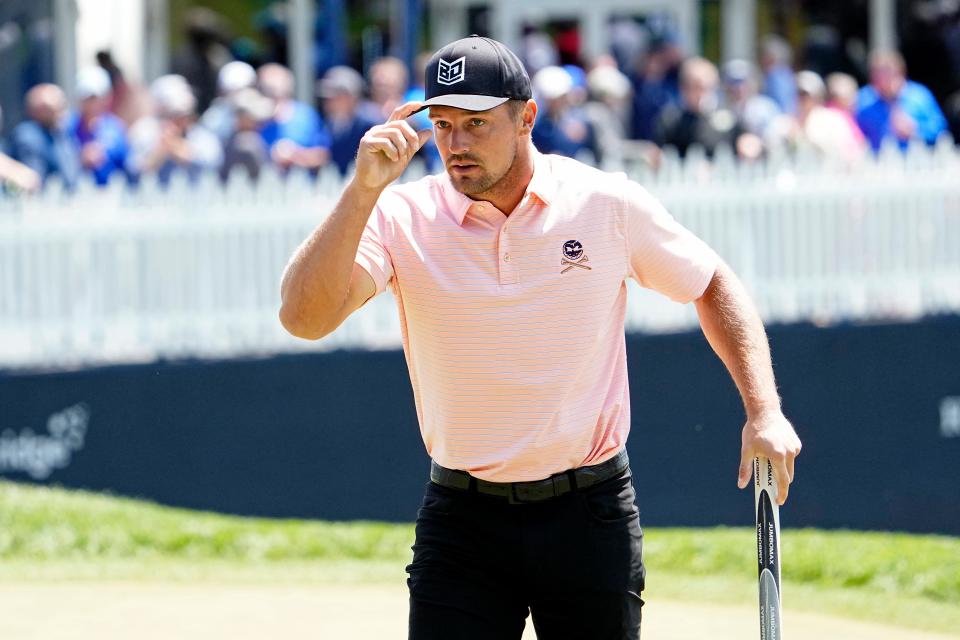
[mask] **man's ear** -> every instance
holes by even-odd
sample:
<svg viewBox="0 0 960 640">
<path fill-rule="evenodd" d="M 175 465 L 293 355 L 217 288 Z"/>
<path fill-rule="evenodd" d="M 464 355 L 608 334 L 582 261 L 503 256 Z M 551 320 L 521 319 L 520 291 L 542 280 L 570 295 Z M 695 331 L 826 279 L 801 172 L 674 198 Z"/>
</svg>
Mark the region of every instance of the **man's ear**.
<svg viewBox="0 0 960 640">
<path fill-rule="evenodd" d="M 535 123 L 538 110 L 536 102 L 532 99 L 529 99 L 521 112 L 521 125 L 524 132 L 528 133 L 532 132 L 533 127 Z"/>
</svg>

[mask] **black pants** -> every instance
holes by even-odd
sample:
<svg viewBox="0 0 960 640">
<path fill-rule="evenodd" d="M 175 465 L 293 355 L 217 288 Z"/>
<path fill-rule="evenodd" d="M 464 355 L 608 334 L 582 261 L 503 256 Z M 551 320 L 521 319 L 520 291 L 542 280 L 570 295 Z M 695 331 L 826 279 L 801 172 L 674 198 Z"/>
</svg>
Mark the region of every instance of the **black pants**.
<svg viewBox="0 0 960 640">
<path fill-rule="evenodd" d="M 537 503 L 510 504 L 504 499 L 448 488 L 429 483 L 417 518 L 413 562 L 407 567 L 410 596 L 409 640 L 520 640 L 529 610 L 539 640 L 635 640 L 639 638 L 645 570 L 642 561 L 642 533 L 629 469 L 618 476 L 597 485 Z"/>
</svg>

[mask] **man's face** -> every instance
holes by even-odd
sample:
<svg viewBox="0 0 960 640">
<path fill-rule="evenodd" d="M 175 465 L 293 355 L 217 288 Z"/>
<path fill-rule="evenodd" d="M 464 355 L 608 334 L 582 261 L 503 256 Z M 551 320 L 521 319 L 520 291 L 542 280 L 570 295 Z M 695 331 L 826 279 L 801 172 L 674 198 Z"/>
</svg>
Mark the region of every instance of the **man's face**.
<svg viewBox="0 0 960 640">
<path fill-rule="evenodd" d="M 79 104 L 79 110 L 83 119 L 87 120 L 91 120 L 103 114 L 107 109 L 107 102 L 106 98 L 98 96 L 90 96 L 81 100 Z"/>
<path fill-rule="evenodd" d="M 883 61 L 873 64 L 870 71 L 871 83 L 880 95 L 887 100 L 893 100 L 899 95 L 905 80 L 903 72 L 894 63 Z"/>
<path fill-rule="evenodd" d="M 450 107 L 431 107 L 429 116 L 434 126 L 434 139 L 452 183 L 457 190 L 469 196 L 488 192 L 508 174 L 516 159 L 520 138 L 524 129 L 519 116 L 515 116 L 511 106 L 506 103 L 488 111 L 476 112 Z"/>
<path fill-rule="evenodd" d="M 323 107 L 325 114 L 332 119 L 341 120 L 346 120 L 352 117 L 356 110 L 358 101 L 352 94 L 344 92 L 337 92 L 323 99 Z"/>
<path fill-rule="evenodd" d="M 709 98 L 715 88 L 710 82 L 698 76 L 692 76 L 683 82 L 681 88 L 681 92 L 684 102 L 688 107 L 692 111 L 700 113 L 708 111 L 711 103 Z"/>
</svg>

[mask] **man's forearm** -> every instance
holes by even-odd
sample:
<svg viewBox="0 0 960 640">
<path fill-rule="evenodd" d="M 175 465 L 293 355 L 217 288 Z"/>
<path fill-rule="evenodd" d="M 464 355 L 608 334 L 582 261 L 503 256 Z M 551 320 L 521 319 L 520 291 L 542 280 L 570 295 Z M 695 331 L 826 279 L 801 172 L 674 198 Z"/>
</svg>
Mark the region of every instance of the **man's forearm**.
<svg viewBox="0 0 960 640">
<path fill-rule="evenodd" d="M 708 287 L 696 304 L 702 330 L 711 346 L 724 363 L 740 392 L 748 418 L 770 410 L 780 411 L 780 401 L 776 388 L 767 338 L 761 319 L 741 282 L 725 263 L 721 263 Z"/>
<path fill-rule="evenodd" d="M 281 321 L 290 329 L 300 329 L 294 333 L 315 333 L 323 330 L 344 304 L 347 294 L 353 265 L 363 230 L 381 191 L 362 188 L 352 181 L 345 189 L 330 215 L 298 248 L 284 272 L 281 284 Z"/>
</svg>

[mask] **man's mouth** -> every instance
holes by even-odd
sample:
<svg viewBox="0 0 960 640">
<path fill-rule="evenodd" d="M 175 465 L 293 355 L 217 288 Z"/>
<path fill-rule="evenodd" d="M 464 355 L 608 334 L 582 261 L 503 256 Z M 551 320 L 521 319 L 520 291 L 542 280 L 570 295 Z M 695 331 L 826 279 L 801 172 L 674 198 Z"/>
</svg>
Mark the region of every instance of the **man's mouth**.
<svg viewBox="0 0 960 640">
<path fill-rule="evenodd" d="M 480 167 L 475 163 L 464 161 L 451 162 L 449 166 L 449 172 L 458 174 L 467 173 Z"/>
</svg>

